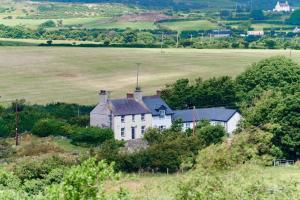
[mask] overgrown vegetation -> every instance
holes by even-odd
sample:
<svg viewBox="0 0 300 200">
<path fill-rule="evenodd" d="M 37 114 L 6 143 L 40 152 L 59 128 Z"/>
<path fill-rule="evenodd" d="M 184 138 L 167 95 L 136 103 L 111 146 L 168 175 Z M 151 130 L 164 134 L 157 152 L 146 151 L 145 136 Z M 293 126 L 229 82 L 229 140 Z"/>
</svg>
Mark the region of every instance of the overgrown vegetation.
<svg viewBox="0 0 300 200">
<path fill-rule="evenodd" d="M 270 170 L 273 160 L 277 158 L 299 159 L 300 85 L 300 66 L 287 57 L 273 57 L 253 64 L 251 67 L 234 79 L 227 77 L 214 78 L 203 81 L 199 79 L 192 81 L 185 79 L 179 80 L 172 84 L 167 85 L 162 92 L 162 97 L 175 109 L 180 108 L 216 106 L 237 107 L 243 116 L 243 121 L 233 137 L 228 138 L 222 126 L 212 125 L 205 120 L 197 124 L 195 131 L 191 130 L 182 131 L 181 122 L 177 120 L 169 130 L 150 129 L 146 131 L 144 138 L 148 145 L 128 152 L 124 146 L 124 141 L 114 141 L 112 131 L 108 129 L 85 127 L 88 123 L 88 117 L 91 107 L 59 103 L 42 106 L 36 105 L 28 105 L 24 102 L 13 103 L 11 107 L 0 109 L 2 137 L 7 137 L 1 140 L 0 147 L 1 151 L 0 158 L 2 162 L 0 173 L 0 199 L 7 199 L 18 198 L 23 200 L 32 199 L 128 199 L 132 198 L 130 192 L 119 187 L 112 191 L 103 187 L 121 176 L 114 171 L 133 172 L 158 172 L 165 173 L 184 172 L 188 171 L 184 181 L 177 186 L 174 198 L 179 199 L 201 199 L 206 198 L 218 200 L 225 199 L 260 199 L 264 198 L 285 199 L 296 199 L 299 192 L 299 183 L 293 179 L 282 181 L 267 180 L 264 170 Z M 11 145 L 12 141 L 9 137 L 14 135 L 14 120 L 16 109 L 21 116 L 20 127 L 23 132 L 28 131 L 38 136 L 21 135 L 23 141 L 32 141 L 17 148 Z M 54 143 L 43 143 L 33 142 L 34 137 L 44 139 L 58 136 L 64 138 L 71 145 L 78 145 L 71 148 L 84 148 L 90 152 L 69 151 L 64 147 Z"/>
</svg>

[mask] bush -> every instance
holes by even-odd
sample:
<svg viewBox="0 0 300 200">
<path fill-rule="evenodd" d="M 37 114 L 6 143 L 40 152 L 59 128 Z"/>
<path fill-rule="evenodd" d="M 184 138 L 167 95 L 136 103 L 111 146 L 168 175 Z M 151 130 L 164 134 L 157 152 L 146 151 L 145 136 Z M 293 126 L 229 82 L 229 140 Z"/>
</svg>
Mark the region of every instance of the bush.
<svg viewBox="0 0 300 200">
<path fill-rule="evenodd" d="M 283 182 L 279 181 L 274 184 L 270 184 L 269 180 L 262 167 L 254 165 L 242 165 L 229 172 L 225 171 L 213 173 L 207 173 L 200 170 L 197 170 L 191 174 L 184 183 L 179 184 L 179 191 L 176 196 L 176 199 L 181 200 L 204 199 L 223 200 L 244 199 L 242 200 L 265 199 L 282 199 L 280 200 L 298 199 L 299 191 L 297 188 L 297 184 L 294 180 Z"/>
<path fill-rule="evenodd" d="M 104 182 L 108 180 L 115 180 L 120 176 L 113 171 L 113 165 L 109 165 L 103 161 L 97 162 L 95 158 L 91 158 L 82 163 L 81 165 L 72 167 L 71 169 L 67 171 L 63 178 L 62 184 L 57 185 L 53 185 L 47 190 L 45 195 L 45 199 L 63 199 L 67 200 L 78 199 L 108 199 L 108 193 L 107 195 L 103 187 Z M 110 193 L 109 196 L 110 199 L 114 199 L 112 193 Z M 122 197 L 125 199 L 126 195 Z"/>
<path fill-rule="evenodd" d="M 33 126 L 32 133 L 35 135 L 42 137 L 46 137 L 51 135 L 58 136 L 58 135 L 63 136 L 69 136 L 71 135 L 73 131 L 73 127 L 72 127 L 68 124 L 62 121 L 55 119 L 43 119 L 41 120 L 40 120 Z"/>
<path fill-rule="evenodd" d="M 87 128 L 78 128 L 78 129 L 74 135 L 72 135 L 72 143 L 78 144 L 82 143 L 83 144 L 92 145 L 97 146 L 95 145 L 99 145 L 106 141 L 114 138 L 114 134 L 111 129 L 106 129 L 94 127 L 89 127 Z"/>
<path fill-rule="evenodd" d="M 196 131 L 196 133 L 199 138 L 204 146 L 208 146 L 211 144 L 216 144 L 222 142 L 226 134 L 224 127 L 221 125 L 211 125 L 209 121 L 203 121 L 199 123 L 198 123 Z"/>
<path fill-rule="evenodd" d="M 21 161 L 20 163 L 16 163 L 13 169 L 14 174 L 22 180 L 22 181 L 34 179 L 43 179 L 48 176 L 48 175 L 53 169 L 60 168 L 67 164 L 64 160 L 59 157 L 55 156 L 50 156 L 45 157 L 41 157 L 38 159 L 28 161 L 28 160 Z"/>
<path fill-rule="evenodd" d="M 0 117 L 0 138 L 3 137 L 8 137 L 10 132 L 9 129 L 9 128 L 4 120 Z"/>
<path fill-rule="evenodd" d="M 272 143 L 272 139 L 273 135 L 270 133 L 262 131 L 258 129 L 259 130 L 249 130 L 240 134 L 234 136 L 231 141 L 225 142 L 221 144 L 212 145 L 200 151 L 197 160 L 197 167 L 203 169 L 210 170 L 229 169 L 238 165 L 255 160 L 256 162 L 260 161 L 259 162 L 264 165 L 271 165 L 272 161 L 277 149 Z"/>
</svg>

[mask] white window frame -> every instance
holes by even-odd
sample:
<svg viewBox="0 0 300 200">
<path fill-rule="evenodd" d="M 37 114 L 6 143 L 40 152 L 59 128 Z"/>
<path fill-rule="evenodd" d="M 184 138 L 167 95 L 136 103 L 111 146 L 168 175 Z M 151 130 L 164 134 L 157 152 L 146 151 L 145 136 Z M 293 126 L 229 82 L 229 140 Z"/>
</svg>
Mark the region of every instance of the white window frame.
<svg viewBox="0 0 300 200">
<path fill-rule="evenodd" d="M 125 128 L 121 128 L 121 137 L 124 138 L 125 136 Z"/>
<path fill-rule="evenodd" d="M 123 114 L 121 117 L 121 123 L 125 123 L 125 116 Z"/>
<path fill-rule="evenodd" d="M 145 121 L 145 114 L 141 114 L 141 121 Z"/>
<path fill-rule="evenodd" d="M 144 135 L 146 128 L 146 126 L 141 126 L 141 134 Z"/>
</svg>

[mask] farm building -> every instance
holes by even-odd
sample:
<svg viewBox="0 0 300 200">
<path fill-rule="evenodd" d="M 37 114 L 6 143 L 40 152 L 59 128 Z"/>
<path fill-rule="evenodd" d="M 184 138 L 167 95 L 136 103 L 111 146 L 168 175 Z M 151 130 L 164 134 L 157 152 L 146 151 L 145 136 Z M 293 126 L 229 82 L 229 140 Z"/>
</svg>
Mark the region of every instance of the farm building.
<svg viewBox="0 0 300 200">
<path fill-rule="evenodd" d="M 232 33 L 231 30 L 225 29 L 223 30 L 213 30 L 210 32 L 210 36 L 216 38 L 226 38 L 231 37 Z"/>
<path fill-rule="evenodd" d="M 264 31 L 247 31 L 247 36 L 264 36 L 265 32 L 264 34 Z"/>
<path fill-rule="evenodd" d="M 202 120 L 206 120 L 210 121 L 211 124 L 215 125 L 219 124 L 223 126 L 228 134 L 232 134 L 237 128 L 238 124 L 241 119 L 241 115 L 234 109 L 227 109 L 223 107 L 219 107 L 215 108 L 207 108 L 197 109 L 181 110 L 175 111 L 175 113 L 173 117 L 174 120 L 181 120 L 183 124 L 183 130 L 192 129 L 193 129 L 194 123 L 194 122 L 198 122 Z"/>
<path fill-rule="evenodd" d="M 158 90 L 157 94 L 150 96 L 143 96 L 141 91 L 138 87 L 134 93 L 128 93 L 126 98 L 118 99 L 109 99 L 107 91 L 101 90 L 99 94 L 99 104 L 90 112 L 90 125 L 92 126 L 106 128 L 111 128 L 114 132 L 115 139 L 120 140 L 130 140 L 142 138 L 147 128 L 158 128 L 161 130 L 170 128 L 174 120 L 181 119 L 183 122 L 183 131 L 189 128 L 193 128 L 193 122 L 197 122 L 203 120 L 209 120 L 213 124 L 219 124 L 223 125 L 226 131 L 230 134 L 237 128 L 237 125 L 240 120 L 240 115 L 236 110 L 223 108 L 216 108 L 196 109 L 196 116 L 192 110 L 185 110 L 173 111 L 160 96 L 160 92 Z"/>
<path fill-rule="evenodd" d="M 127 94 L 127 97 L 122 99 L 109 99 L 107 91 L 103 90 L 99 92 L 100 100 L 98 105 L 94 108 L 90 114 L 90 125 L 95 126 L 109 128 L 113 130 L 115 135 L 115 139 L 122 140 L 129 140 L 133 139 L 142 138 L 144 133 L 147 128 L 153 127 L 162 129 L 166 129 L 171 127 L 172 123 L 172 118 L 173 112 L 164 101 L 160 98 L 159 94 L 151 96 L 142 96 L 142 92 L 138 87 L 133 94 L 131 93 Z"/>
</svg>

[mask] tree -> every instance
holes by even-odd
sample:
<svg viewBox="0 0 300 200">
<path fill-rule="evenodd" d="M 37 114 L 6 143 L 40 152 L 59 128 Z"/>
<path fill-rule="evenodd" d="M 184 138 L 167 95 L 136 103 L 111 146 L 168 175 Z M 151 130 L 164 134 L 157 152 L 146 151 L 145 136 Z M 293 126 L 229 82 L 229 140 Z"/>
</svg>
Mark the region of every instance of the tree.
<svg viewBox="0 0 300 200">
<path fill-rule="evenodd" d="M 295 25 L 300 25 L 300 9 L 299 9 L 295 11 L 291 14 L 291 15 L 289 19 L 288 18 L 287 23 Z"/>
<path fill-rule="evenodd" d="M 90 127 L 86 128 L 78 128 L 76 132 L 71 136 L 72 140 L 73 143 L 78 144 L 82 143 L 83 144 L 94 145 L 98 145 L 103 143 L 106 141 L 114 138 L 114 134 L 111 129 L 107 129 L 95 127 Z"/>
<path fill-rule="evenodd" d="M 264 14 L 262 10 L 255 10 L 251 11 L 250 17 L 255 20 L 264 20 L 265 18 Z"/>
<path fill-rule="evenodd" d="M 46 21 L 41 24 L 40 25 L 39 27 L 47 28 L 51 28 L 56 27 L 56 23 L 52 20 L 48 20 Z"/>
<path fill-rule="evenodd" d="M 275 49 L 276 45 L 276 41 L 271 39 L 267 39 L 266 41 L 265 39 L 265 46 L 269 49 Z"/>
<path fill-rule="evenodd" d="M 68 124 L 62 121 L 55 119 L 48 118 L 46 119 L 42 119 L 35 123 L 33 127 L 32 132 L 33 134 L 42 137 L 46 137 L 50 135 L 63 136 L 69 136 L 71 135 L 73 131 L 72 127 Z"/>
<path fill-rule="evenodd" d="M 9 128 L 4 120 L 0 117 L 0 137 L 8 137 L 10 132 Z"/>
<path fill-rule="evenodd" d="M 278 88 L 282 88 L 286 86 L 297 84 L 300 82 L 300 66 L 294 62 L 290 59 L 285 57 L 278 56 L 276 57 L 272 57 L 261 61 L 252 65 L 253 66 L 241 74 L 236 78 L 236 82 L 237 90 L 239 101 L 245 102 L 249 104 L 254 99 L 260 96 L 264 91 L 273 89 Z"/>
<path fill-rule="evenodd" d="M 199 138 L 202 142 L 204 146 L 208 146 L 212 144 L 216 144 L 222 142 L 224 137 L 226 134 L 224 127 L 221 125 L 212 125 L 208 122 L 210 121 L 202 121 L 198 123 L 196 129 L 196 133 Z"/>
</svg>

